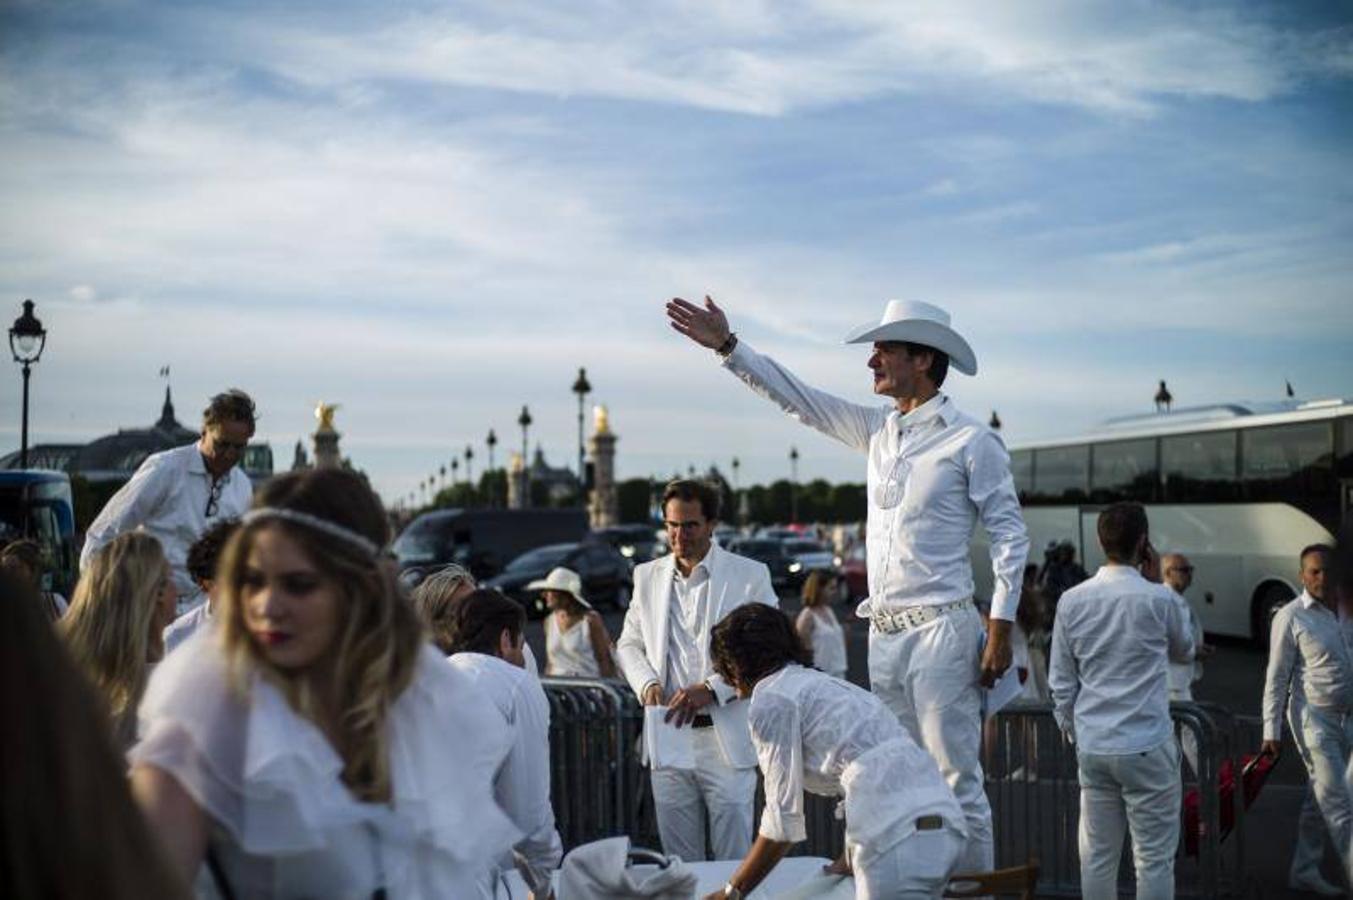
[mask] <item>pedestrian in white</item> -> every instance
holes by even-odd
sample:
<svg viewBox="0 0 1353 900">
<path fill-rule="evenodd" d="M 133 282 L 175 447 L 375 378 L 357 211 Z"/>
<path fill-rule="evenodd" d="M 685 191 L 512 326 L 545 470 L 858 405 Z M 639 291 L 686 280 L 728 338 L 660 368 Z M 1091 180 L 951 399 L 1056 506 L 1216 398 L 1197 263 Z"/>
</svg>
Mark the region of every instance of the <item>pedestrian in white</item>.
<svg viewBox="0 0 1353 900">
<path fill-rule="evenodd" d="M 803 643 L 811 650 L 813 666 L 835 677 L 845 678 L 848 667 L 844 631 L 831 604 L 833 581 L 830 575 L 821 571 L 813 571 L 805 581 L 801 596 L 803 606 L 795 621 L 795 629 Z"/>
<path fill-rule="evenodd" d="M 163 632 L 165 654 L 169 653 L 214 619 L 216 608 L 216 574 L 220 556 L 228 540 L 239 529 L 239 519 L 226 519 L 213 524 L 189 549 L 186 563 L 189 574 L 204 598 L 202 602 L 191 610 L 176 618 Z"/>
<path fill-rule="evenodd" d="M 669 719 L 679 727 L 691 726 L 696 768 L 692 770 L 662 767 L 653 769 L 651 776 L 659 834 L 665 851 L 691 863 L 706 859 L 706 815 L 715 859 L 740 859 L 750 846 L 754 824 L 753 807 L 756 784 L 756 757 L 747 723 L 747 705 L 712 667 L 709 649 L 709 631 L 724 615 L 747 603 L 778 604 L 766 566 L 722 549 L 711 540 L 718 516 L 718 497 L 711 487 L 700 482 L 680 480 L 670 483 L 664 491 L 662 506 L 671 553 L 634 569 L 634 595 L 616 648 L 620 669 L 644 706 L 667 706 Z"/>
<path fill-rule="evenodd" d="M 556 567 L 543 579 L 527 584 L 528 591 L 543 591 L 549 611 L 544 622 L 546 649 L 546 674 L 551 676 L 595 678 L 600 677 L 614 677 L 616 673 L 610 638 L 601 616 L 583 596 L 581 576 L 566 567 Z"/>
<path fill-rule="evenodd" d="M 1308 793 L 1304 801 L 1289 877 L 1291 888 L 1338 897 L 1345 891 L 1323 879 L 1319 871 L 1327 831 L 1341 857 L 1342 867 L 1347 872 L 1351 863 L 1350 842 L 1353 838 L 1353 804 L 1344 776 L 1353 748 L 1353 656 L 1345 640 L 1333 593 L 1326 591 L 1326 577 L 1333 548 L 1314 544 L 1302 550 L 1300 575 L 1304 591 L 1274 615 L 1270 637 L 1270 653 L 1263 698 L 1263 740 L 1261 751 L 1275 756 L 1280 752 L 1284 706 L 1293 739 L 1309 777 Z"/>
<path fill-rule="evenodd" d="M 1107 562 L 1091 579 L 1067 590 L 1060 598 L 1053 631 L 1050 683 L 1057 723 L 1076 745 L 1081 793 L 1079 832 L 1082 895 L 1089 900 L 1106 900 L 1118 897 L 1117 880 L 1125 828 L 1131 832 L 1138 898 L 1173 898 L 1174 892 L 1173 866 L 1180 826 L 1181 786 L 1179 756 L 1168 705 L 1167 663 L 1190 658 L 1195 648 L 1185 615 L 1169 589 L 1145 579 L 1134 566 L 1157 563 L 1148 538 L 1148 522 L 1142 505 L 1116 502 L 1099 515 L 1097 531 Z"/>
<path fill-rule="evenodd" d="M 720 355 L 729 371 L 798 420 L 867 455 L 867 531 L 869 598 L 857 607 L 857 616 L 870 619 L 869 666 L 872 689 L 935 760 L 964 809 L 968 842 L 960 867 L 964 871 L 989 871 L 993 865 L 992 824 L 981 765 L 981 686 L 990 686 L 1011 665 L 1011 629 L 1018 603 L 1028 539 L 1009 467 L 1009 457 L 998 436 L 978 420 L 962 412 L 939 390 L 951 366 L 970 375 L 976 372 L 976 356 L 939 307 L 915 301 L 890 301 L 880 323 L 861 327 L 847 337 L 847 343 L 873 343 L 869 360 L 874 392 L 892 401 L 890 406 L 860 406 L 806 385 L 775 361 L 754 351 L 731 331 L 725 314 L 706 296 L 704 309 L 677 297 L 667 305 L 673 328 Z M 975 604 L 969 545 L 978 522 L 990 536 L 994 583 L 990 619 L 985 631 Z"/>
<path fill-rule="evenodd" d="M 196 443 L 150 455 L 128 481 L 107 503 L 88 529 L 80 561 L 82 569 L 97 550 L 119 534 L 141 528 L 159 540 L 169 562 L 181 603 L 195 602 L 200 590 L 187 570 L 186 560 L 189 547 L 216 521 L 240 517 L 248 508 L 253 494 L 249 478 L 238 466 L 255 429 L 256 414 L 253 402 L 243 391 L 232 389 L 213 397 L 204 411 L 201 437 Z"/>
<path fill-rule="evenodd" d="M 1187 557 L 1179 553 L 1162 554 L 1160 561 L 1163 583 L 1173 591 L 1187 616 L 1195 647 L 1194 657 L 1186 662 L 1171 663 L 1169 669 L 1170 701 L 1175 702 L 1189 702 L 1193 700 L 1192 685 L 1202 679 L 1203 671 L 1203 660 L 1213 652 L 1213 647 L 1205 643 L 1200 619 L 1185 594 L 1192 583 L 1194 567 Z"/>
<path fill-rule="evenodd" d="M 723 890 L 708 898 L 741 897 L 755 889 L 795 842 L 805 841 L 804 792 L 840 797 L 845 821 L 845 850 L 827 870 L 839 874 L 853 873 L 856 898 L 939 898 L 966 842 L 963 813 L 932 757 L 916 744 L 878 697 L 842 680 L 806 667 L 810 655 L 783 612 L 756 604 L 738 608 L 715 626 L 711 641 L 715 667 L 750 703 L 750 725 L 767 797 L 756 842 Z"/>
<path fill-rule="evenodd" d="M 515 846 L 513 856 L 499 861 L 500 868 L 517 867 L 535 897 L 542 899 L 550 895 L 550 876 L 562 859 L 562 846 L 551 805 L 550 777 L 549 704 L 539 681 L 525 671 L 524 611 L 521 605 L 493 589 L 478 589 L 451 606 L 448 627 L 451 637 L 450 664 L 467 676 L 503 717 L 513 734 L 511 749 L 494 779 L 494 798 L 525 836 Z"/>
</svg>

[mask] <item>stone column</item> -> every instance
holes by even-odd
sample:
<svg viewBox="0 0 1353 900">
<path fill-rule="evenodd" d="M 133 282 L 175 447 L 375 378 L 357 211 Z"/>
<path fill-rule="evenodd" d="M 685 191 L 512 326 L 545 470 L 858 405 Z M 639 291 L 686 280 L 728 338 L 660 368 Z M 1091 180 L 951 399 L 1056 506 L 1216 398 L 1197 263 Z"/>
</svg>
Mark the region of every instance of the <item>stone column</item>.
<svg viewBox="0 0 1353 900">
<path fill-rule="evenodd" d="M 319 402 L 314 413 L 320 424 L 312 436 L 315 468 L 339 468 L 343 464 L 338 445 L 341 434 L 333 427 L 333 416 L 339 405 Z"/>
<path fill-rule="evenodd" d="M 618 524 L 618 496 L 616 491 L 614 462 L 617 437 L 610 431 L 607 411 L 604 406 L 597 406 L 595 410 L 594 432 L 588 442 L 593 465 L 593 486 L 589 509 L 591 527 L 595 529 Z"/>
<path fill-rule="evenodd" d="M 520 453 L 513 452 L 507 466 L 507 486 L 508 490 L 507 509 L 523 509 L 528 505 L 527 500 L 524 496 L 523 485 L 524 461 Z"/>
</svg>

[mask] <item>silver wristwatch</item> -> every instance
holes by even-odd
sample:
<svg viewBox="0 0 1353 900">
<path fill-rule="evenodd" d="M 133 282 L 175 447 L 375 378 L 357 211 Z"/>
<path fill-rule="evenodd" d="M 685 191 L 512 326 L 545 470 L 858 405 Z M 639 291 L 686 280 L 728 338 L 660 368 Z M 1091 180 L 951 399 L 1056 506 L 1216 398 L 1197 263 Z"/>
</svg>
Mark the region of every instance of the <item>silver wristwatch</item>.
<svg viewBox="0 0 1353 900">
<path fill-rule="evenodd" d="M 734 886 L 730 881 L 725 884 L 723 892 L 723 896 L 728 900 L 745 900 L 745 894 L 741 889 Z"/>
</svg>

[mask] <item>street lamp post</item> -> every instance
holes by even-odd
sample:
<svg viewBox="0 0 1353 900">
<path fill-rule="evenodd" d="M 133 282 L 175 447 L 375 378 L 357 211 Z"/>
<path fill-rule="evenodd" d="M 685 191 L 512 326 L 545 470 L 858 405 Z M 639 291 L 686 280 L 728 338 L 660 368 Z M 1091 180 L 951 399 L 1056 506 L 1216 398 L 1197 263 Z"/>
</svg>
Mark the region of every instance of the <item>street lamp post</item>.
<svg viewBox="0 0 1353 900">
<path fill-rule="evenodd" d="M 452 479 L 452 484 L 454 485 L 458 484 L 459 457 L 453 457 L 451 461 Z"/>
<path fill-rule="evenodd" d="M 498 441 L 497 437 L 493 429 L 490 430 L 486 438 L 486 444 L 488 452 L 488 471 L 491 475 L 495 471 L 494 462 L 494 449 Z M 490 478 L 488 502 L 490 507 L 496 506 L 496 482 Z"/>
<path fill-rule="evenodd" d="M 45 346 L 46 333 L 41 323 L 33 314 L 34 304 L 30 298 L 23 302 L 23 313 L 14 323 L 9 332 L 9 342 L 14 361 L 21 364 L 23 381 L 20 468 L 25 470 L 28 465 L 28 432 L 30 368 L 37 363 Z"/>
<path fill-rule="evenodd" d="M 585 466 L 585 419 L 584 412 L 586 395 L 591 392 L 592 388 L 586 377 L 585 368 L 580 368 L 577 378 L 572 386 L 572 390 L 578 397 L 578 469 L 579 497 L 581 505 L 586 505 Z"/>
<path fill-rule="evenodd" d="M 521 485 L 521 502 L 522 508 L 528 508 L 530 504 L 530 468 L 528 456 L 528 430 L 533 421 L 526 405 L 523 405 L 521 413 L 517 421 L 522 431 L 522 462 Z"/>
<path fill-rule="evenodd" d="M 474 454 L 472 447 L 467 444 L 464 453 L 466 471 L 467 483 L 473 490 L 474 487 L 472 465 Z"/>
<path fill-rule="evenodd" d="M 799 454 L 796 447 L 792 447 L 789 456 L 791 464 L 791 522 L 796 524 L 798 519 L 797 510 L 798 464 Z"/>
</svg>

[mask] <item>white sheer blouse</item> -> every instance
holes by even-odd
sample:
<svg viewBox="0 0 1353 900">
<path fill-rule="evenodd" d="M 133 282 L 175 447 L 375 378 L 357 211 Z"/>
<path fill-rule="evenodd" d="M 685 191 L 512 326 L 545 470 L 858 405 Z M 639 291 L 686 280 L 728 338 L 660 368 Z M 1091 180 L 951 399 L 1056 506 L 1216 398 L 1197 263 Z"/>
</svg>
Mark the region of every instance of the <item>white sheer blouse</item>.
<svg viewBox="0 0 1353 900">
<path fill-rule="evenodd" d="M 913 832 L 918 816 L 940 814 L 957 830 L 964 831 L 962 812 L 933 759 L 911 739 L 896 718 L 876 696 L 852 684 L 819 671 L 792 664 L 756 683 L 749 706 L 750 727 L 764 781 L 766 799 L 759 833 L 772 840 L 794 842 L 806 839 L 803 790 L 830 796 L 843 796 L 847 840 L 877 852 L 885 851 Z"/>
<path fill-rule="evenodd" d="M 243 697 L 229 685 L 217 627 L 200 630 L 156 668 L 139 710 L 141 741 L 128 753 L 131 766 L 151 765 L 173 776 L 212 820 L 210 847 L 238 898 L 369 898 L 382 886 L 391 898 L 491 897 L 494 862 L 510 849 L 520 833 L 494 801 L 492 782 L 510 746 L 511 734 L 502 717 L 477 691 L 472 680 L 454 668 L 430 644 L 422 650 L 413 682 L 393 704 L 388 720 L 392 802 L 372 803 L 357 801 L 340 779 L 342 762 L 322 732 L 310 721 L 297 715 L 280 691 L 259 675 L 253 676 Z"/>
</svg>

